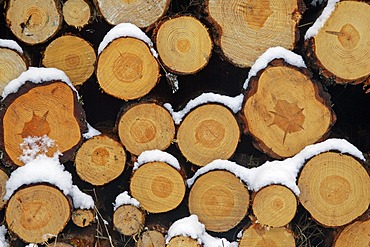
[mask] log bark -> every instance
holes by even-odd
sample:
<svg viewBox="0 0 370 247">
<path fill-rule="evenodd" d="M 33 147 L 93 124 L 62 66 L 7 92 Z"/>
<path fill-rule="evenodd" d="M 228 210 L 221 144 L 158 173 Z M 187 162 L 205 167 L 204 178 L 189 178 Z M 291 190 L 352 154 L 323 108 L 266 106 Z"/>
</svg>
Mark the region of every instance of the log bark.
<svg viewBox="0 0 370 247">
<path fill-rule="evenodd" d="M 80 29 L 84 27 L 84 26 L 88 24 L 91 18 L 91 9 L 89 3 L 84 0 L 67 0 L 63 5 L 62 10 L 64 19 L 67 24 L 76 28 Z"/>
<path fill-rule="evenodd" d="M 72 220 L 75 225 L 79 227 L 86 227 L 92 224 L 95 220 L 94 214 L 92 210 L 82 209 L 77 209 L 72 212 Z"/>
<path fill-rule="evenodd" d="M 368 80 L 367 84 L 370 83 L 369 79 L 370 73 L 370 65 L 368 61 L 370 60 L 370 43 L 369 45 L 370 35 L 368 29 L 370 25 L 370 3 L 361 1 L 342 1 L 337 3 L 334 10 L 317 35 L 307 40 L 304 47 L 306 51 L 310 66 L 319 71 L 322 76 L 333 83 L 345 84 L 348 83 L 360 83 Z"/>
<path fill-rule="evenodd" d="M 293 50 L 299 38 L 298 24 L 305 9 L 303 1 L 299 0 L 281 0 L 277 2 L 273 2 L 269 0 L 257 1 L 249 1 L 225 0 L 221 1 L 215 0 L 206 0 L 206 6 L 211 20 L 215 25 L 219 32 L 216 42 L 221 49 L 224 56 L 233 64 L 240 67 L 250 67 L 261 54 L 270 47 L 281 46 L 289 50 Z"/>
<path fill-rule="evenodd" d="M 49 185 L 37 184 L 20 189 L 11 197 L 8 203 L 5 214 L 6 222 L 10 231 L 14 233 L 25 242 L 30 243 L 42 243 L 58 235 L 64 228 L 70 219 L 71 213 L 71 206 L 70 202 L 64 194 L 58 189 Z"/>
<path fill-rule="evenodd" d="M 240 130 L 236 119 L 232 112 L 227 108 L 221 105 L 215 104 L 207 104 L 205 105 L 201 105 L 190 112 L 181 123 L 177 131 L 177 144 L 184 157 L 190 162 L 198 166 L 203 166 L 216 159 L 229 159 L 234 153 L 238 144 L 240 136 Z"/>
<path fill-rule="evenodd" d="M 165 245 L 165 238 L 163 234 L 159 231 L 155 230 L 146 230 L 148 231 L 143 231 L 135 245 L 135 247 L 164 247 Z"/>
<path fill-rule="evenodd" d="M 100 186 L 109 183 L 118 177 L 124 171 L 126 160 L 126 154 L 124 148 L 121 143 L 105 135 L 99 135 L 85 141 L 78 150 L 76 154 L 75 161 L 76 170 L 79 177 L 83 180 L 95 186 Z"/>
<path fill-rule="evenodd" d="M 54 36 L 60 28 L 62 24 L 62 16 L 58 8 L 58 3 L 54 0 L 37 1 L 29 0 L 20 1 L 10 0 L 8 3 L 6 13 L 6 18 L 8 26 L 15 36 L 21 41 L 31 45 L 39 44 L 45 42 Z"/>
<path fill-rule="evenodd" d="M 351 222 L 364 213 L 368 209 L 370 200 L 370 179 L 367 172 L 360 162 L 351 156 L 333 152 L 327 152 L 318 155 L 309 160 L 305 165 L 302 170 L 298 181 L 298 185 L 301 192 L 299 196 L 300 203 L 307 209 L 315 220 L 326 227 L 335 227 L 342 226 Z"/>
<path fill-rule="evenodd" d="M 133 172 L 130 182 L 130 191 L 132 196 L 139 201 L 142 208 L 150 213 L 159 213 L 171 211 L 177 207 L 183 201 L 185 194 L 185 183 L 182 174 L 176 169 L 164 162 L 149 162 L 141 166 Z"/>
<path fill-rule="evenodd" d="M 93 48 L 88 42 L 83 39 L 76 36 L 70 35 L 63 35 L 52 41 L 46 48 L 44 53 L 42 62 L 45 67 L 56 68 L 64 71 L 72 82 L 74 86 L 78 86 L 83 84 L 87 80 L 88 80 L 93 73 L 95 68 L 96 57 L 95 52 Z"/>
<path fill-rule="evenodd" d="M 6 191 L 6 182 L 7 182 L 9 178 L 7 174 L 2 170 L 0 170 L 0 210 L 4 208 L 4 206 L 8 203 L 2 199 L 4 198 Z"/>
<path fill-rule="evenodd" d="M 369 246 L 370 242 L 370 219 L 369 219 L 365 221 L 356 221 L 347 226 L 339 233 L 334 242 L 333 247 L 337 247 L 358 246 Z"/>
<path fill-rule="evenodd" d="M 136 155 L 140 155 L 143 151 L 156 149 L 163 150 L 167 149 L 171 144 L 175 135 L 175 126 L 171 115 L 165 108 L 158 104 L 157 103 L 140 103 L 132 105 L 123 109 L 120 114 L 117 125 L 118 134 L 122 143 L 129 152 Z"/>
<path fill-rule="evenodd" d="M 306 69 L 294 67 L 284 63 L 280 60 L 274 60 L 264 69 L 259 72 L 256 77 L 252 77 L 246 92 L 245 100 L 242 111 L 243 115 L 243 122 L 245 126 L 244 132 L 250 134 L 254 139 L 254 146 L 274 158 L 285 158 L 295 155 L 305 147 L 321 140 L 325 139 L 330 129 L 335 122 L 336 117 L 331 107 L 330 96 L 322 90 L 321 85 L 312 80 L 310 74 Z"/>
<path fill-rule="evenodd" d="M 107 93 L 117 98 L 125 100 L 131 100 L 139 98 L 149 93 L 157 83 L 160 76 L 159 66 L 157 61 L 154 57 L 146 43 L 136 38 L 124 37 L 113 40 L 103 51 L 102 51 L 98 58 L 96 70 L 96 74 L 100 87 Z"/>
<path fill-rule="evenodd" d="M 291 190 L 281 185 L 270 185 L 260 190 L 253 196 L 252 207 L 253 213 L 256 218 L 261 225 L 272 227 L 281 227 L 287 225 L 294 217 L 296 213 L 297 207 L 297 201 L 296 197 Z"/>
<path fill-rule="evenodd" d="M 115 211 L 113 215 L 113 222 L 115 230 L 126 236 L 133 236 L 138 234 L 143 230 L 145 223 L 145 216 L 146 218 L 145 212 L 141 209 L 133 205 L 123 205 L 118 208 Z"/>
<path fill-rule="evenodd" d="M 52 157 L 58 149 L 63 155 L 59 158 L 62 163 L 70 160 L 76 150 L 82 142 L 82 133 L 86 130 L 85 113 L 77 98 L 76 92 L 64 82 L 60 81 L 53 81 L 40 84 L 36 84 L 28 82 L 19 88 L 18 92 L 9 95 L 3 100 L 4 106 L 1 111 L 2 122 L 0 132 L 1 143 L 4 150 L 4 161 L 9 165 L 14 164 L 20 166 L 25 164 L 18 158 L 23 154 L 20 145 L 24 142 L 24 138 L 31 137 L 41 137 L 46 135 L 51 139 L 55 141 L 55 145 L 48 150 L 47 155 Z"/>
<path fill-rule="evenodd" d="M 155 32 L 154 37 L 159 56 L 165 67 L 173 73 L 182 74 L 193 74 L 204 68 L 207 64 L 211 55 L 213 44 L 207 29 L 199 20 L 194 17 L 188 16 L 177 16 L 177 17 L 166 20 L 159 24 Z"/>
<path fill-rule="evenodd" d="M 168 244 L 165 246 L 170 247 L 175 247 L 179 246 L 186 247 L 200 247 L 201 245 L 199 244 L 197 240 L 190 238 L 192 237 L 184 236 L 178 236 L 173 238 L 172 238 Z"/>
<path fill-rule="evenodd" d="M 191 188 L 189 194 L 188 205 L 190 213 L 198 216 L 200 222 L 204 224 L 207 230 L 217 232 L 225 232 L 236 226 L 247 214 L 249 205 L 249 198 L 250 198 L 248 190 L 242 182 L 233 174 L 227 171 L 216 170 L 208 172 L 197 179 Z"/>
</svg>

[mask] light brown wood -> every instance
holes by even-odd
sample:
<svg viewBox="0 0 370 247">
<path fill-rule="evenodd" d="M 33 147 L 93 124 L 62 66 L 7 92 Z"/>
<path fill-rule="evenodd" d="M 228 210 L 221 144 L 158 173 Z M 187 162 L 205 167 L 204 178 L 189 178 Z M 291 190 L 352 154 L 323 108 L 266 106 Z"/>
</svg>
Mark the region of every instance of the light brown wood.
<svg viewBox="0 0 370 247">
<path fill-rule="evenodd" d="M 157 83 L 160 75 L 158 62 L 154 57 L 146 43 L 138 39 L 127 37 L 122 37 L 114 40 L 102 51 L 98 59 L 96 74 L 100 87 L 107 93 L 119 99 L 128 100 L 136 99 L 148 94 Z"/>
<path fill-rule="evenodd" d="M 94 214 L 92 210 L 82 209 L 77 209 L 72 212 L 72 220 L 75 225 L 81 227 L 86 227 L 93 223 L 95 220 Z"/>
<path fill-rule="evenodd" d="M 176 208 L 182 201 L 185 195 L 185 183 L 183 178 L 179 171 L 166 163 L 162 162 L 149 162 L 141 166 L 133 172 L 130 182 L 130 191 L 132 196 L 139 201 L 142 208 L 150 213 L 158 213 L 167 212 Z"/>
<path fill-rule="evenodd" d="M 100 186 L 109 183 L 121 175 L 125 167 L 126 159 L 126 154 L 122 145 L 117 141 L 105 135 L 99 135 L 85 141 L 77 151 L 75 159 L 76 170 L 79 177 L 83 180 L 93 185 Z"/>
<path fill-rule="evenodd" d="M 369 44 L 370 36 L 369 28 L 370 24 L 370 3 L 363 1 L 342 1 L 337 3 L 334 10 L 316 36 L 305 42 L 308 47 L 308 57 L 311 58 L 311 66 L 319 68 L 322 75 L 333 82 L 342 83 L 359 83 L 364 81 L 369 78 L 370 74 L 370 42 Z"/>
<path fill-rule="evenodd" d="M 55 247 L 74 247 L 71 245 L 66 243 L 60 242 L 54 242 L 50 243 L 46 246 Z"/>
<path fill-rule="evenodd" d="M 28 67 L 28 63 L 24 56 L 16 51 L 8 48 L 2 47 L 0 47 L 0 92 L 2 92 L 5 86 L 12 80 L 18 77 L 22 72 L 26 71 Z"/>
<path fill-rule="evenodd" d="M 244 115 L 245 132 L 253 136 L 255 146 L 272 157 L 277 158 L 285 158 L 295 155 L 305 147 L 321 140 L 325 137 L 336 119 L 332 110 L 328 94 L 324 93 L 320 85 L 312 80 L 304 69 L 300 69 L 282 64 L 281 61 L 275 60 L 271 65 L 259 72 L 257 76 L 251 79 L 247 91 L 242 111 Z"/>
<path fill-rule="evenodd" d="M 207 104 L 198 107 L 191 111 L 185 118 L 180 125 L 177 132 L 177 143 L 181 152 L 186 159 L 192 163 L 199 166 L 203 166 L 216 159 L 227 159 L 231 157 L 235 151 L 239 141 L 240 135 L 240 129 L 235 117 L 231 111 L 224 106 L 216 104 Z"/>
<path fill-rule="evenodd" d="M 170 2 L 169 0 L 96 0 L 99 10 L 106 21 L 112 25 L 116 25 L 120 23 L 124 23 L 127 22 L 132 23 L 139 27 L 147 27 L 155 23 L 158 19 L 164 15 L 166 11 L 169 6 Z"/>
<path fill-rule="evenodd" d="M 160 24 L 155 36 L 157 50 L 160 58 L 166 68 L 175 73 L 182 74 L 194 74 L 206 66 L 211 55 L 213 44 L 207 29 L 198 19 L 190 16 L 179 16 L 167 20 Z"/>
<path fill-rule="evenodd" d="M 369 219 L 365 221 L 356 221 L 353 223 L 345 227 L 339 234 L 334 242 L 333 247 L 337 247 L 360 246 L 366 247 L 370 246 L 370 219 Z"/>
<path fill-rule="evenodd" d="M 45 67 L 56 68 L 64 71 L 72 82 L 74 86 L 82 85 L 93 74 L 95 67 L 96 57 L 95 52 L 93 48 L 88 42 L 83 39 L 76 36 L 70 35 L 63 35 L 54 40 L 47 46 L 45 51 L 42 62 Z"/>
<path fill-rule="evenodd" d="M 29 0 L 24 0 L 20 1 L 14 0 L 10 0 L 7 5 L 6 18 L 9 28 L 18 39 L 28 44 L 33 45 L 45 42 L 56 34 L 60 27 L 62 22 L 62 16 L 59 12 L 56 0 L 45 0 L 41 1 Z"/>
<path fill-rule="evenodd" d="M 198 241 L 189 237 L 185 236 L 178 236 L 173 238 L 172 238 L 168 244 L 165 246 L 170 247 L 198 247 L 202 246 L 198 243 Z"/>
<path fill-rule="evenodd" d="M 142 233 L 139 238 L 135 245 L 135 247 L 164 247 L 165 245 L 165 239 L 164 235 L 160 232 L 156 230 L 147 230 Z"/>
<path fill-rule="evenodd" d="M 80 29 L 89 23 L 89 21 L 91 17 L 91 9 L 89 3 L 84 0 L 67 0 L 63 5 L 62 10 L 64 19 L 67 24 L 76 28 Z"/>
<path fill-rule="evenodd" d="M 175 135 L 175 126 L 171 115 L 163 106 L 153 103 L 138 103 L 122 112 L 117 125 L 118 133 L 121 141 L 129 152 L 136 155 L 140 155 L 143 151 L 156 149 L 163 150 L 167 149 L 171 144 Z"/>
<path fill-rule="evenodd" d="M 46 82 L 39 84 L 27 83 L 20 88 L 16 94 L 12 94 L 8 96 L 3 100 L 5 107 L 2 112 L 3 116 L 2 127 L 0 133 L 5 149 L 4 158 L 9 164 L 24 165 L 19 159 L 22 154 L 22 150 L 20 146 L 26 137 L 41 137 L 46 135 L 51 139 L 55 141 L 55 145 L 47 151 L 47 155 L 52 157 L 57 150 L 64 154 L 60 157 L 61 162 L 65 162 L 71 158 L 75 151 L 82 141 L 82 131 L 86 130 L 85 114 L 80 103 L 77 100 L 76 92 L 71 89 L 67 84 L 61 81 L 56 81 L 52 82 Z"/>
<path fill-rule="evenodd" d="M 207 230 L 217 232 L 225 232 L 236 226 L 247 214 L 249 205 L 249 194 L 248 190 L 242 182 L 233 174 L 227 171 L 216 170 L 208 172 L 197 179 L 191 188 L 189 195 L 188 204 L 190 213 L 198 216 L 200 222 L 204 224 Z"/>
<path fill-rule="evenodd" d="M 5 206 L 7 202 L 2 199 L 4 198 L 6 191 L 6 182 L 7 182 L 9 178 L 7 174 L 2 170 L 0 168 L 0 211 Z"/>
<path fill-rule="evenodd" d="M 61 191 L 49 185 L 34 185 L 18 190 L 10 199 L 6 211 L 6 222 L 9 230 L 17 235 L 19 238 L 28 243 L 42 243 L 46 241 L 50 238 L 53 238 L 62 231 L 70 219 L 71 213 L 71 206 L 69 201 Z"/>
<path fill-rule="evenodd" d="M 270 185 L 258 191 L 255 195 L 253 199 L 252 205 L 252 209 L 255 216 L 260 224 L 272 227 L 281 227 L 287 225 L 294 217 L 296 213 L 297 207 L 297 201 L 296 197 L 292 191 L 284 186 L 280 185 Z"/>
<path fill-rule="evenodd" d="M 301 203 L 310 213 L 313 218 L 324 226 L 331 227 L 341 226 L 351 222 L 364 213 L 368 209 L 370 201 L 370 179 L 367 172 L 360 162 L 351 156 L 333 152 L 327 152 L 318 155 L 309 160 L 304 166 L 300 175 L 298 182 L 300 192 L 299 199 Z"/>
<path fill-rule="evenodd" d="M 115 230 L 116 230 L 122 234 L 128 236 L 132 236 L 138 234 L 143 230 L 145 222 L 145 213 L 140 209 L 132 205 L 122 205 L 116 209 L 113 214 L 113 222 Z"/>
<path fill-rule="evenodd" d="M 277 247 L 295 247 L 295 240 L 292 232 L 286 228 L 282 227 L 272 228 L 267 229 L 258 224 L 255 224 L 244 230 L 241 238 L 239 241 L 239 247 L 268 247 L 272 246 Z"/>
<path fill-rule="evenodd" d="M 241 67 L 250 67 L 259 56 L 266 50 L 271 47 L 280 46 L 290 50 L 294 48 L 299 36 L 297 32 L 298 28 L 297 26 L 305 9 L 303 1 L 291 0 L 281 0 L 277 1 L 263 0 L 258 1 L 248 0 L 239 1 L 237 0 L 207 0 L 206 5 L 211 19 L 218 27 L 219 36 L 217 42 L 226 58 L 235 65 Z"/>
</svg>

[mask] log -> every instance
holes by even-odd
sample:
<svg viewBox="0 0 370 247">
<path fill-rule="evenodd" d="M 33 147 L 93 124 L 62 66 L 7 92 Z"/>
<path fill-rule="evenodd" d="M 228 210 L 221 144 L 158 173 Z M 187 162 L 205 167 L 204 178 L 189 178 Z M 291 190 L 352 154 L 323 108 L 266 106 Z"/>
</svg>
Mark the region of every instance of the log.
<svg viewBox="0 0 370 247">
<path fill-rule="evenodd" d="M 315 36 L 306 40 L 304 47 L 308 57 L 309 65 L 313 68 L 319 71 L 322 76 L 332 83 L 346 84 L 349 83 L 360 83 L 369 79 L 370 73 L 370 65 L 368 61 L 370 60 L 370 46 L 369 42 L 370 38 L 368 28 L 370 25 L 370 4 L 365 1 L 342 1 L 337 3 L 333 12 Z"/>
<path fill-rule="evenodd" d="M 73 247 L 73 246 L 67 243 L 61 242 L 55 242 L 48 244 L 48 246 L 53 247 Z"/>
<path fill-rule="evenodd" d="M 132 174 L 130 181 L 130 193 L 135 199 L 139 201 L 142 208 L 150 213 L 161 213 L 170 211 L 178 207 L 184 198 L 185 194 L 185 184 L 184 179 L 181 173 L 173 167 L 166 163 L 157 161 L 158 162 L 150 162 L 142 165 L 136 170 Z"/>
<path fill-rule="evenodd" d="M 186 236 L 177 236 L 173 238 L 172 238 L 168 244 L 165 246 L 170 247 L 179 247 L 177 246 L 186 247 L 198 247 L 202 246 L 198 243 L 198 241 L 190 237 Z"/>
<path fill-rule="evenodd" d="M 298 180 L 298 185 L 301 192 L 299 196 L 299 201 L 317 222 L 327 227 L 335 227 L 342 226 L 351 222 L 364 213 L 368 209 L 370 200 L 370 179 L 366 170 L 358 160 L 351 156 L 333 152 L 327 152 L 315 156 L 306 163 L 302 170 Z"/>
<path fill-rule="evenodd" d="M 155 150 L 153 149 L 163 150 L 167 149 L 171 144 L 175 135 L 175 126 L 171 114 L 162 106 L 156 103 L 151 103 L 142 103 L 134 104 L 129 107 L 123 108 L 118 118 L 117 129 L 119 137 L 122 143 L 129 152 L 136 155 L 140 155 L 144 150 Z"/>
<path fill-rule="evenodd" d="M 198 166 L 203 166 L 216 159 L 229 159 L 234 153 L 238 144 L 240 136 L 240 130 L 236 118 L 230 110 L 224 106 L 217 104 L 205 104 L 193 109 L 185 118 L 181 123 L 177 131 L 177 144 L 183 156 L 190 162 Z"/>
<path fill-rule="evenodd" d="M 72 220 L 75 225 L 79 227 L 86 227 L 92 224 L 95 220 L 94 213 L 93 214 L 92 210 L 82 209 L 77 209 L 72 212 Z"/>
<path fill-rule="evenodd" d="M 285 158 L 295 155 L 305 147 L 321 140 L 325 139 L 331 127 L 335 122 L 336 118 L 331 106 L 328 94 L 324 92 L 320 84 L 313 80 L 306 69 L 292 66 L 284 63 L 280 60 L 274 60 L 264 69 L 259 71 L 257 76 L 251 78 L 246 92 L 244 105 L 242 111 L 244 116 L 243 119 L 245 126 L 244 132 L 249 134 L 253 137 L 255 147 L 274 158 Z"/>
<path fill-rule="evenodd" d="M 96 70 L 96 74 L 100 87 L 107 93 L 119 99 L 122 99 L 126 101 L 136 99 L 146 95 L 157 84 L 160 74 L 158 62 L 154 57 L 147 44 L 141 40 L 129 37 L 122 37 L 112 41 L 99 55 Z"/>
<path fill-rule="evenodd" d="M 20 1 L 14 0 L 9 0 L 7 5 L 6 14 L 6 20 L 9 28 L 17 38 L 21 41 L 31 45 L 39 44 L 45 42 L 54 36 L 60 28 L 62 24 L 62 16 L 59 11 L 57 2 L 54 0 L 37 1 L 29 0 Z"/>
<path fill-rule="evenodd" d="M 46 47 L 43 57 L 42 64 L 46 67 L 53 68 L 57 68 L 64 71 L 72 82 L 74 86 L 78 86 L 83 84 L 87 80 L 88 80 L 93 73 L 95 68 L 96 57 L 95 52 L 92 46 L 88 42 L 83 39 L 76 36 L 70 35 L 63 35 L 54 40 Z"/>
<path fill-rule="evenodd" d="M 155 31 L 154 38 L 160 59 L 165 67 L 172 72 L 178 74 L 193 74 L 204 68 L 207 64 L 211 55 L 213 44 L 207 29 L 199 20 L 194 17 L 188 16 L 177 16 L 177 17 L 166 20 L 160 23 Z"/>
<path fill-rule="evenodd" d="M 126 154 L 124 148 L 119 141 L 117 141 L 112 138 L 105 135 L 99 135 L 85 141 L 76 152 L 75 162 L 76 170 L 79 177 L 83 180 L 95 186 L 100 186 L 109 183 L 121 175 L 124 170 L 126 161 Z"/>
<path fill-rule="evenodd" d="M 169 6 L 170 2 L 169 0 L 149 0 L 151 1 L 143 0 L 129 1 L 113 0 L 96 0 L 98 8 L 101 14 L 104 18 L 109 24 L 114 25 L 127 22 L 132 23 L 139 27 L 147 27 L 153 24 L 160 18 L 164 15 Z"/>
<path fill-rule="evenodd" d="M 64 21 L 70 26 L 72 26 L 76 28 L 81 29 L 88 24 L 91 18 L 91 9 L 89 3 L 84 0 L 67 0 L 63 5 L 62 10 Z"/>
<path fill-rule="evenodd" d="M 207 230 L 217 232 L 225 232 L 236 226 L 247 214 L 249 205 L 249 194 L 248 190 L 242 182 L 233 174 L 227 171 L 219 170 L 215 170 L 204 174 L 197 179 L 191 188 L 189 194 L 188 205 L 190 213 L 198 216 L 201 223 L 204 224 Z"/>
<path fill-rule="evenodd" d="M 254 215 L 257 219 L 258 223 L 265 226 L 274 227 L 281 227 L 287 225 L 294 217 L 296 213 L 297 207 L 297 201 L 296 197 L 292 191 L 286 187 L 281 185 L 270 185 L 259 190 L 253 197 L 252 208 Z"/>
<path fill-rule="evenodd" d="M 114 211 L 113 218 L 114 229 L 120 233 L 127 236 L 133 236 L 138 234 L 142 231 L 144 227 L 146 214 L 143 210 L 133 205 L 127 204 L 128 205 L 123 205 L 119 207 Z"/>
<path fill-rule="evenodd" d="M 25 187 L 18 190 L 10 199 L 7 206 L 5 214 L 6 222 L 10 231 L 14 233 L 25 242 L 30 243 L 42 243 L 58 235 L 64 228 L 70 219 L 71 213 L 71 206 L 70 202 L 62 192 L 51 185 L 38 184 Z"/>
<path fill-rule="evenodd" d="M 369 246 L 370 242 L 370 219 L 369 219 L 365 221 L 356 221 L 346 226 L 337 236 L 334 242 L 333 247 L 337 247 L 358 246 Z"/>
<path fill-rule="evenodd" d="M 8 203 L 2 199 L 4 198 L 6 191 L 6 182 L 7 182 L 9 178 L 6 172 L 0 169 L 0 210 L 4 208 L 4 206 Z"/>
<path fill-rule="evenodd" d="M 299 38 L 298 24 L 305 9 L 303 1 L 299 0 L 288 0 L 272 1 L 268 0 L 258 1 L 250 1 L 224 0 L 220 1 L 216 0 L 206 0 L 206 6 L 211 22 L 213 22 L 218 32 L 218 36 L 215 42 L 220 47 L 225 58 L 236 66 L 243 67 L 250 67 L 261 54 L 270 47 L 280 46 L 289 50 L 293 50 Z"/>
<path fill-rule="evenodd" d="M 147 230 L 142 232 L 138 240 L 135 245 L 135 247 L 161 247 L 165 246 L 165 238 L 163 234 L 160 231 L 156 230 Z"/>
<path fill-rule="evenodd" d="M 288 247 L 295 247 L 295 242 L 293 234 L 290 230 L 284 227 L 271 228 L 267 229 L 258 224 L 254 224 L 249 227 L 243 231 L 241 239 L 239 241 L 239 247 L 254 247 L 265 246 Z"/>
</svg>

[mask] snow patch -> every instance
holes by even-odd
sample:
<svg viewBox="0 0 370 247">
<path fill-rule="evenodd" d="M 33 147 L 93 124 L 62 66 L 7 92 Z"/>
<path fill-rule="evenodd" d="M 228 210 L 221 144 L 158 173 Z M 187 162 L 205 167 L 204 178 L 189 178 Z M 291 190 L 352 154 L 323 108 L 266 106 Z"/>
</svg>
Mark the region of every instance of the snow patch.
<svg viewBox="0 0 370 247">
<path fill-rule="evenodd" d="M 173 109 L 172 105 L 169 103 L 165 103 L 164 106 L 171 114 L 176 124 L 180 124 L 182 121 L 185 115 L 191 111 L 193 109 L 200 105 L 208 103 L 219 103 L 224 105 L 229 108 L 229 109 L 235 113 L 237 113 L 241 109 L 244 97 L 243 94 L 237 95 L 236 97 L 232 97 L 213 93 L 204 93 L 194 99 L 190 100 L 182 110 L 175 112 Z"/>
<path fill-rule="evenodd" d="M 140 203 L 134 198 L 129 195 L 127 191 L 124 191 L 116 197 L 115 202 L 114 204 L 113 202 L 114 210 L 115 212 L 120 206 L 125 205 L 132 205 L 136 207 L 140 207 Z"/>
<path fill-rule="evenodd" d="M 8 247 L 9 245 L 8 241 L 5 237 L 5 236 L 7 232 L 7 230 L 5 226 L 3 225 L 1 225 L 0 228 L 0 247 Z"/>
<path fill-rule="evenodd" d="M 43 68 L 29 67 L 27 71 L 23 72 L 18 78 L 14 79 L 7 84 L 4 89 L 2 93 L 2 98 L 5 99 L 8 95 L 12 93 L 16 93 L 22 85 L 23 85 L 27 82 L 38 84 L 45 82 L 52 81 L 62 81 L 72 88 L 72 90 L 76 92 L 78 99 L 79 97 L 78 92 L 72 84 L 70 80 L 65 73 L 61 70 L 54 68 Z"/>
<path fill-rule="evenodd" d="M 40 137 L 36 136 L 33 137 L 29 136 L 23 139 L 24 141 L 20 145 L 21 151 L 22 149 L 22 154 L 19 158 L 19 160 L 23 162 L 24 164 L 28 163 L 36 158 L 36 156 L 42 154 L 46 154 L 49 150 L 55 146 L 55 140 L 52 139 L 47 136 L 48 135 L 44 135 Z M 58 159 L 58 157 L 63 154 L 58 150 L 58 151 L 54 153 L 54 158 Z"/>
<path fill-rule="evenodd" d="M 268 64 L 275 59 L 284 59 L 285 62 L 290 64 L 294 66 L 306 68 L 306 64 L 301 56 L 291 51 L 279 46 L 276 47 L 272 47 L 268 49 L 260 56 L 257 59 L 252 66 L 249 72 L 248 77 L 245 81 L 245 82 L 242 88 L 247 89 L 250 79 L 254 76 L 256 76 L 259 71 L 267 67 Z"/>
<path fill-rule="evenodd" d="M 157 161 L 166 163 L 170 165 L 176 169 L 179 170 L 181 169 L 180 165 L 177 159 L 172 155 L 166 152 L 159 150 L 149 150 L 141 153 L 138 157 L 137 162 L 134 163 L 133 171 L 137 170 L 141 165 L 151 162 L 157 162 Z"/>
<path fill-rule="evenodd" d="M 88 131 L 88 132 L 83 134 L 83 136 L 85 139 L 89 139 L 95 136 L 101 135 L 101 132 L 92 127 L 89 123 L 87 123 Z"/>
<path fill-rule="evenodd" d="M 21 54 L 23 54 L 23 50 L 22 49 L 18 44 L 16 41 L 7 39 L 0 39 L 0 47 L 5 48 L 11 49 L 16 51 L 20 53 Z"/>
<path fill-rule="evenodd" d="M 138 27 L 135 25 L 131 23 L 120 23 L 112 28 L 105 36 L 102 41 L 99 45 L 98 50 L 98 54 L 99 54 L 114 40 L 123 37 L 130 37 L 138 39 L 143 41 L 149 46 L 150 50 L 155 58 L 159 57 L 156 51 L 153 47 L 153 43 L 149 37 Z"/>
</svg>

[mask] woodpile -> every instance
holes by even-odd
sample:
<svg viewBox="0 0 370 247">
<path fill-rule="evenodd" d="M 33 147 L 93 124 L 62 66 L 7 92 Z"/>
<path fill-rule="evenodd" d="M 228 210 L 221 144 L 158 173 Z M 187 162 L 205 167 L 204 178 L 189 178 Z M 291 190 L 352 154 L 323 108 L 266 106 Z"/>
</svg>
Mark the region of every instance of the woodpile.
<svg viewBox="0 0 370 247">
<path fill-rule="evenodd" d="M 116 247 L 121 246 L 149 247 L 172 246 L 216 247 L 257 246 L 369 246 L 370 160 L 369 96 L 370 74 L 370 4 L 366 1 L 333 0 L 325 1 L 298 0 L 260 1 L 177 0 L 135 1 L 103 0 L 68 0 L 58 1 L 6 0 L 0 2 L 0 87 L 2 93 L 0 108 L 0 246 L 22 247 L 28 244 L 59 247 L 80 246 Z"/>
</svg>

